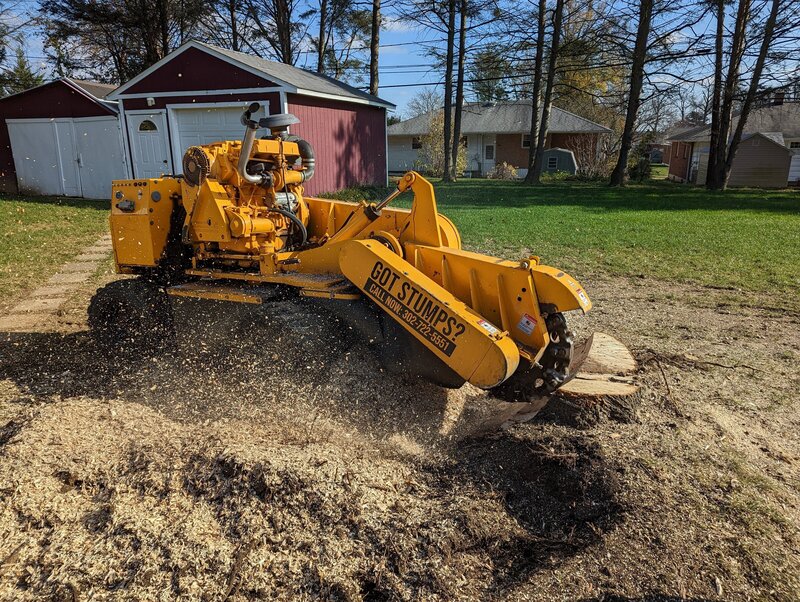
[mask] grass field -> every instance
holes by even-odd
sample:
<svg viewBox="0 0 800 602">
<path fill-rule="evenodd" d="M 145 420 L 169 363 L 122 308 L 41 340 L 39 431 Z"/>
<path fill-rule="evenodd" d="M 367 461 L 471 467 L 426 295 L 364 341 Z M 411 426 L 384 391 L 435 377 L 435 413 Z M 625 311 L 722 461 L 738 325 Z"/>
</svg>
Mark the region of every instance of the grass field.
<svg viewBox="0 0 800 602">
<path fill-rule="evenodd" d="M 22 197 L 0 196 L 0 288 L 4 293 L 1 304 L 28 288 L 35 286 L 57 270 L 60 265 L 70 259 L 84 247 L 89 245 L 107 230 L 108 216 L 108 203 L 78 199 Z"/>
<path fill-rule="evenodd" d="M 440 210 L 454 220 L 462 233 L 466 247 L 512 258 L 530 254 L 540 255 L 543 261 L 570 271 L 578 278 L 598 273 L 629 276 L 639 275 L 756 291 L 793 292 L 800 286 L 800 191 L 729 190 L 721 194 L 662 181 L 630 186 L 621 190 L 591 183 L 557 182 L 530 188 L 514 181 L 466 180 L 452 184 L 435 184 Z M 50 273 L 107 229 L 107 204 L 73 199 L 7 197 L 0 200 L 0 289 L 13 296 Z M 385 191 L 374 189 L 365 191 L 351 190 L 337 196 L 352 198 L 365 194 L 374 200 Z M 398 204 L 408 206 L 411 198 L 406 195 Z"/>
<path fill-rule="evenodd" d="M 667 165 L 653 165 L 651 168 L 651 179 L 656 180 L 663 180 L 667 178 L 669 166 Z"/>
<path fill-rule="evenodd" d="M 516 258 L 528 253 L 540 255 L 544 262 L 572 271 L 576 277 L 597 273 L 631 276 L 637 275 L 757 291 L 796 291 L 800 284 L 800 191 L 731 190 L 719 193 L 663 181 L 617 189 L 594 183 L 560 182 L 531 187 L 515 182 L 480 180 L 465 180 L 452 184 L 436 183 L 439 210 L 454 220 L 461 232 L 467 248 Z M 402 197 L 401 204 L 408 206 L 409 197 Z"/>
</svg>

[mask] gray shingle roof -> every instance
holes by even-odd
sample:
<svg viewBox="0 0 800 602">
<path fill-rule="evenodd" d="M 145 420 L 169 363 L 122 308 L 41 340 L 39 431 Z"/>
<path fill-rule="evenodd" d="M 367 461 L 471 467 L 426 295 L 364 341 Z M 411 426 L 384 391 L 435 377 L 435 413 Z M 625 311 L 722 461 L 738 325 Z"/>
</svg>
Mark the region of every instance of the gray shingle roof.
<svg viewBox="0 0 800 602">
<path fill-rule="evenodd" d="M 781 105 L 762 107 L 752 111 L 743 130 L 750 133 L 761 132 L 773 133 L 780 132 L 784 138 L 800 138 L 800 103 L 785 103 Z M 682 141 L 701 141 L 710 139 L 710 125 L 703 125 L 676 134 L 670 137 L 669 140 Z M 731 131 L 736 128 L 740 116 L 736 115 L 732 117 Z"/>
<path fill-rule="evenodd" d="M 786 146 L 783 134 L 780 132 L 758 132 L 755 133 L 743 135 L 742 139 L 743 141 L 755 136 L 759 135 L 779 145 L 784 147 Z"/>
<path fill-rule="evenodd" d="M 73 83 L 91 95 L 98 99 L 103 99 L 114 90 L 115 90 L 117 86 L 113 85 L 90 81 L 78 80 L 73 78 L 69 78 Z"/>
<path fill-rule="evenodd" d="M 531 100 L 500 102 L 494 104 L 482 103 L 466 103 L 462 115 L 462 134 L 493 133 L 523 133 L 530 132 L 531 124 Z M 550 133 L 609 133 L 611 129 L 554 106 L 551 113 L 550 126 Z M 388 129 L 388 136 L 415 136 L 427 134 L 431 114 L 427 113 L 392 125 Z"/>
<path fill-rule="evenodd" d="M 194 41 L 197 45 L 205 47 L 246 65 L 263 73 L 266 78 L 273 78 L 299 89 L 319 93 L 351 98 L 375 103 L 394 108 L 394 104 L 330 77 L 293 66 L 247 54 L 226 49 L 199 41 Z"/>
</svg>

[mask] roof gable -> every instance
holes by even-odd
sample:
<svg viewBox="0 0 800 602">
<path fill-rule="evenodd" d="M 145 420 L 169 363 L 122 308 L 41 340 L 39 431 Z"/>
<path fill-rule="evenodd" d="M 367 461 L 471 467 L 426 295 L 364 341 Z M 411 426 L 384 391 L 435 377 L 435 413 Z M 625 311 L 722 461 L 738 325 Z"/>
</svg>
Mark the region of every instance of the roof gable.
<svg viewBox="0 0 800 602">
<path fill-rule="evenodd" d="M 230 89 L 263 88 L 273 88 L 279 85 L 251 71 L 240 68 L 199 48 L 190 46 L 181 51 L 167 56 L 160 65 L 156 63 L 157 68 L 149 72 L 145 71 L 143 78 L 131 80 L 132 85 L 124 90 L 124 94 L 135 94 Z M 114 94 L 119 94 L 120 88 Z"/>
<path fill-rule="evenodd" d="M 295 88 L 292 92 L 305 95 L 328 97 L 336 97 L 346 100 L 366 102 L 391 108 L 396 106 L 386 101 L 326 75 L 313 72 L 290 65 L 265 59 L 252 55 L 225 49 L 200 42 L 195 42 L 200 46 L 252 68 L 258 72 L 263 73 L 275 80 Z"/>
<path fill-rule="evenodd" d="M 782 133 L 778 132 L 757 132 L 749 134 L 743 135 L 741 142 L 745 142 L 754 138 L 761 138 L 779 147 L 787 152 L 790 152 L 785 143 Z"/>
<path fill-rule="evenodd" d="M 466 103 L 463 108 L 461 130 L 463 134 L 494 133 L 529 133 L 531 128 L 531 100 L 524 100 L 515 102 L 485 103 Z M 607 133 L 612 130 L 587 119 L 557 107 L 552 107 L 549 132 L 558 134 L 577 133 Z M 390 126 L 387 134 L 391 136 L 415 136 L 427 134 L 431 113 L 427 113 Z"/>
<path fill-rule="evenodd" d="M 19 101 L 22 97 L 26 97 L 26 104 L 36 103 L 38 98 L 52 107 L 52 113 L 61 116 L 79 116 L 94 115 L 106 113 L 116 115 L 118 110 L 115 102 L 106 101 L 94 95 L 71 79 L 63 77 L 5 97 L 0 98 L 0 103 L 10 100 L 14 102 Z"/>
<path fill-rule="evenodd" d="M 265 88 L 277 88 L 290 93 L 328 98 L 393 108 L 394 105 L 335 79 L 289 65 L 230 50 L 193 40 L 185 44 L 114 91 L 109 97 L 118 98 L 127 96 L 175 92 Z"/>
</svg>

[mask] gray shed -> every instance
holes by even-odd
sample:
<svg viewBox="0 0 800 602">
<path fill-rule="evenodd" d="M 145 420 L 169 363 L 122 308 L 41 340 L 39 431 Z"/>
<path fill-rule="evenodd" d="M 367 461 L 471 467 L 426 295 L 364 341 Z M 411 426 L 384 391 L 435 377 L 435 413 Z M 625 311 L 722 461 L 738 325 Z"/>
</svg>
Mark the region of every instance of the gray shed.
<svg viewBox="0 0 800 602">
<path fill-rule="evenodd" d="M 553 148 L 544 150 L 543 171 L 550 172 L 566 172 L 573 175 L 577 173 L 577 163 L 574 154 L 571 150 L 560 148 Z"/>
<path fill-rule="evenodd" d="M 728 185 L 735 187 L 784 188 L 787 184 L 793 152 L 785 146 L 783 135 L 779 132 L 759 132 L 743 136 L 732 165 Z M 708 150 L 704 149 L 701 153 L 698 164 L 697 183 L 705 183 L 709 160 Z"/>
</svg>

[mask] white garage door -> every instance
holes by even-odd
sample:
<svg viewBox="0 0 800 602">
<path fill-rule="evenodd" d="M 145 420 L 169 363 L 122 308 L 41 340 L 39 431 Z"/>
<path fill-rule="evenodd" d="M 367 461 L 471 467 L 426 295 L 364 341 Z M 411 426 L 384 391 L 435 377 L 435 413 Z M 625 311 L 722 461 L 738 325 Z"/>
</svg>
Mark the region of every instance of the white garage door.
<svg viewBox="0 0 800 602">
<path fill-rule="evenodd" d="M 26 194 L 63 194 L 60 159 L 57 146 L 55 142 L 55 133 L 54 124 L 49 121 L 31 121 L 19 122 L 11 120 L 7 121 L 19 191 Z"/>
<path fill-rule="evenodd" d="M 250 103 L 244 103 L 231 106 L 196 108 L 171 108 L 172 117 L 173 147 L 173 159 L 175 167 L 182 165 L 182 157 L 186 149 L 191 146 L 229 140 L 241 140 L 244 133 L 244 127 L 241 123 L 241 115 Z M 264 116 L 266 103 L 261 103 L 262 108 L 254 117 L 259 118 Z"/>
<path fill-rule="evenodd" d="M 103 199 L 109 197 L 112 179 L 125 178 L 125 165 L 118 119 L 112 116 L 104 117 L 73 119 L 31 119 L 7 120 L 19 191 L 28 194 L 61 195 Z"/>
<path fill-rule="evenodd" d="M 127 177 L 118 118 L 111 117 L 94 120 L 74 119 L 75 134 L 79 163 L 80 181 L 83 198 L 111 199 L 111 181 L 117 179 L 123 179 Z"/>
</svg>

